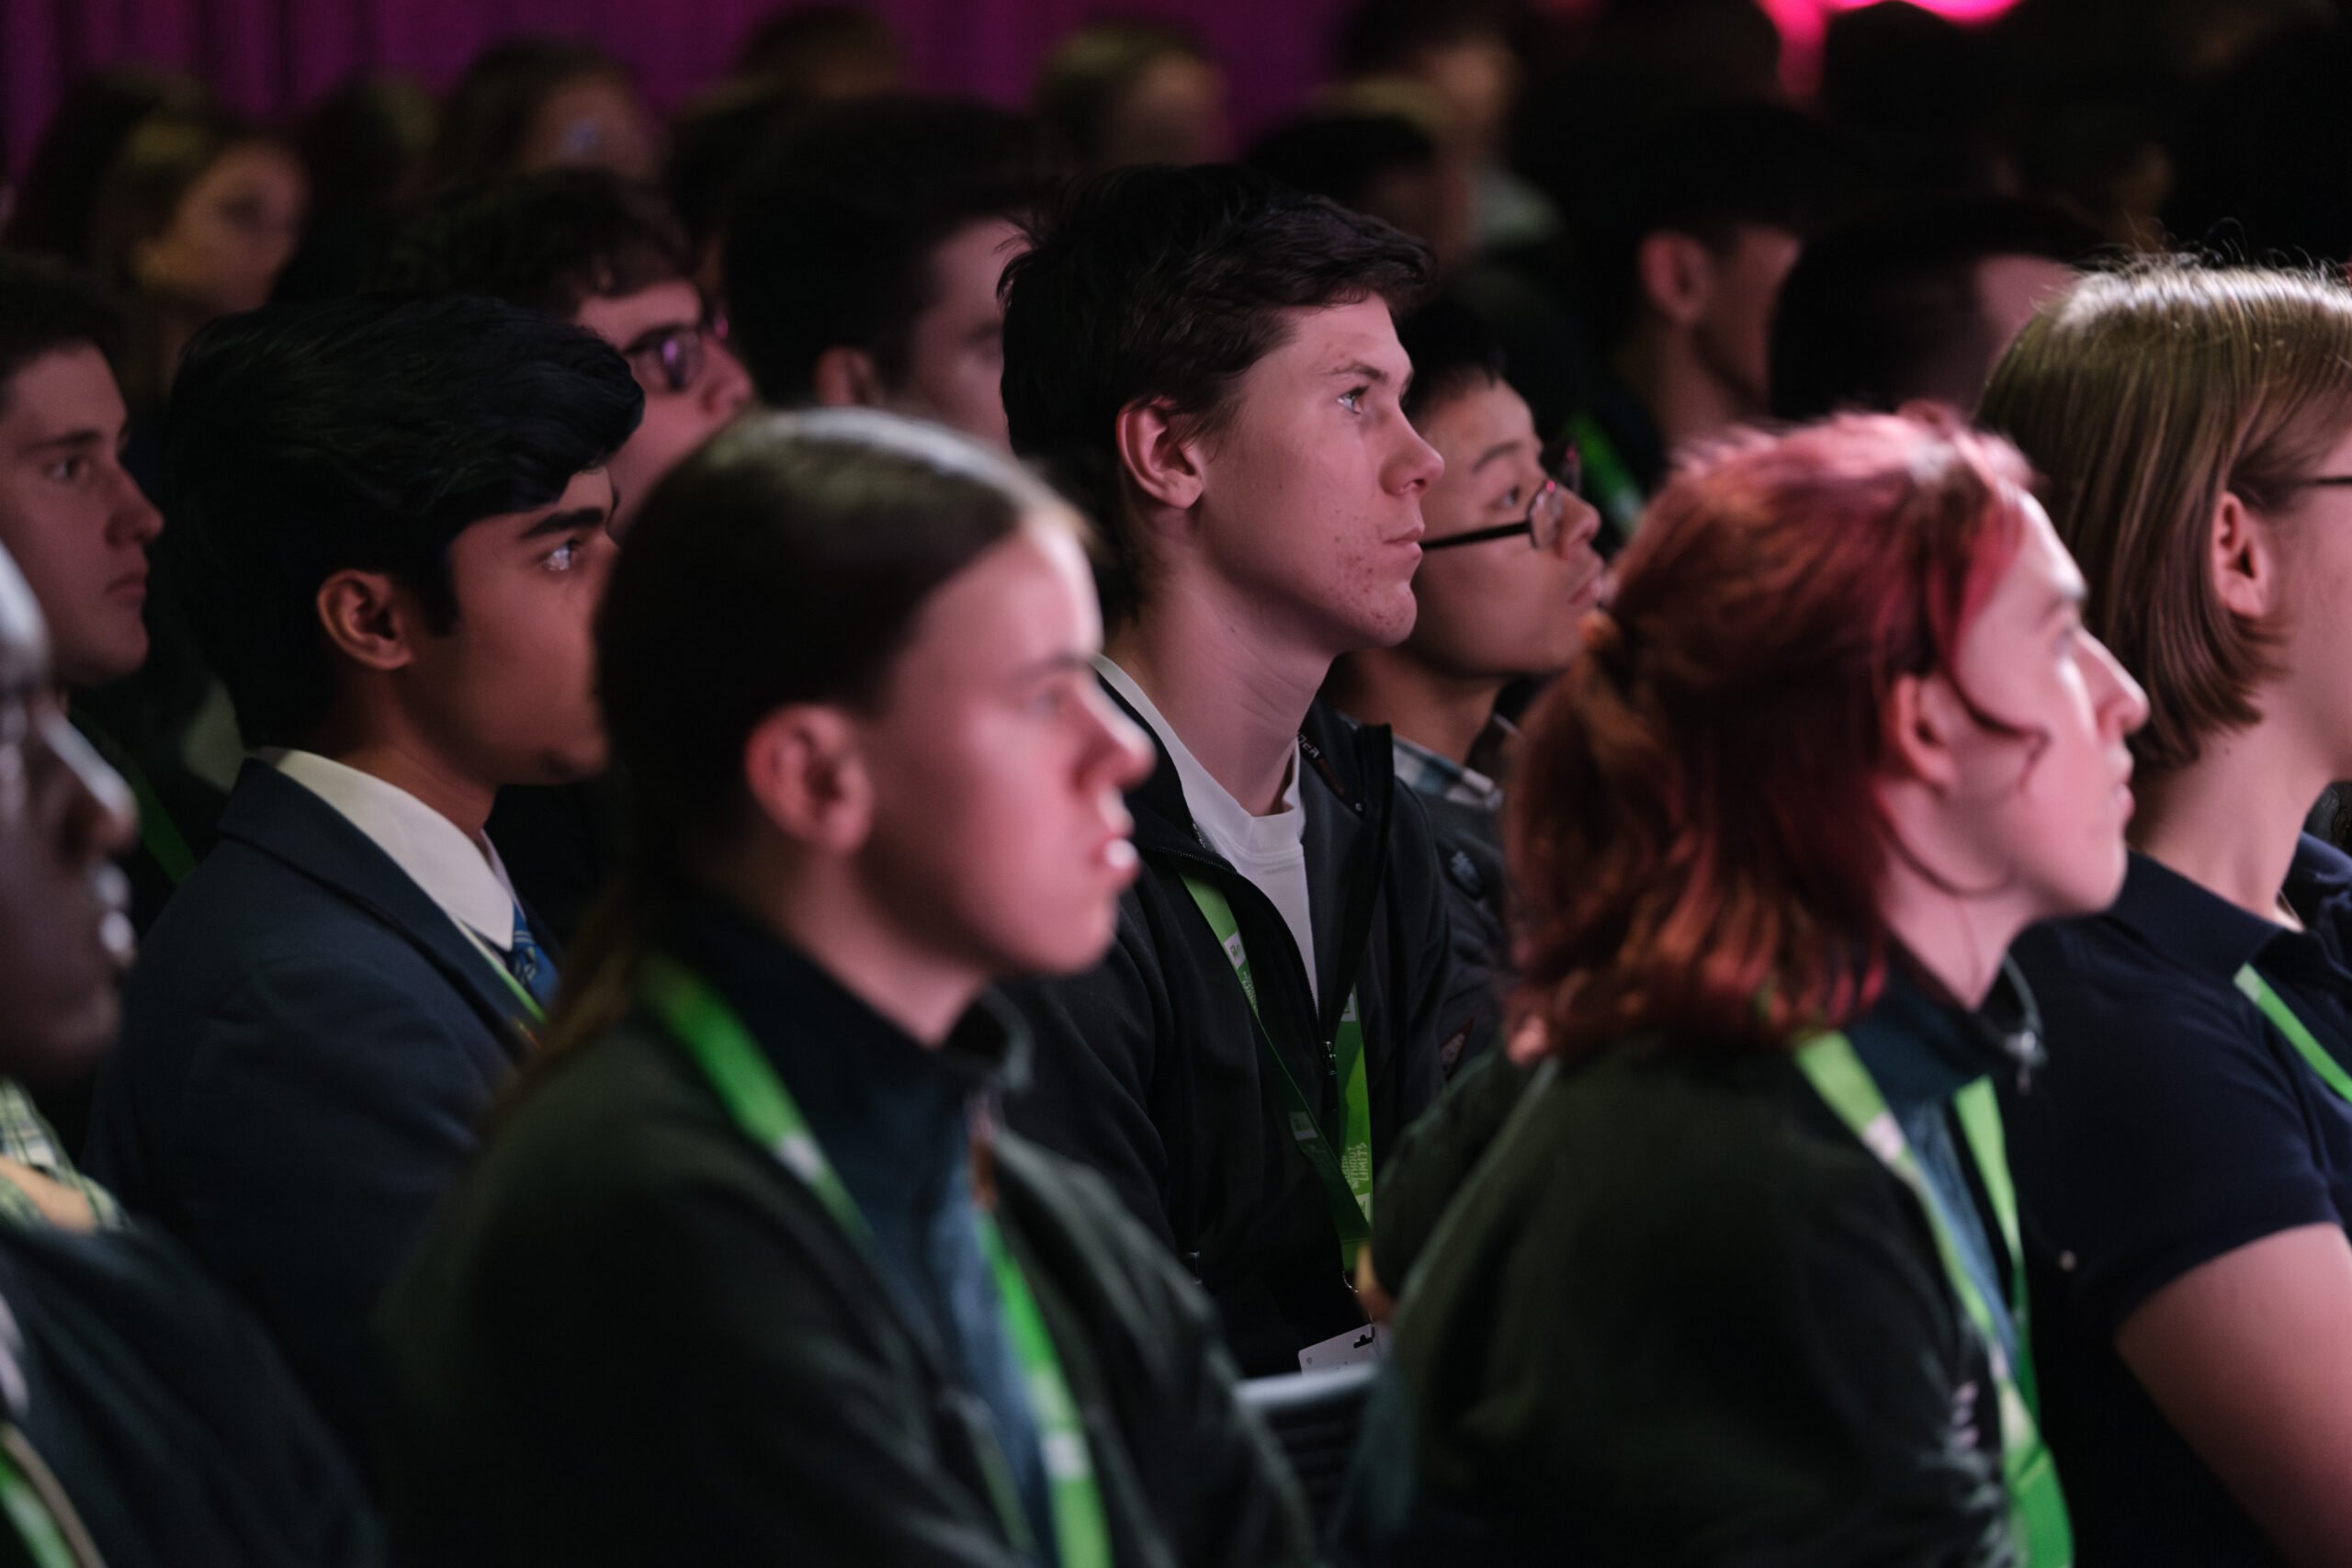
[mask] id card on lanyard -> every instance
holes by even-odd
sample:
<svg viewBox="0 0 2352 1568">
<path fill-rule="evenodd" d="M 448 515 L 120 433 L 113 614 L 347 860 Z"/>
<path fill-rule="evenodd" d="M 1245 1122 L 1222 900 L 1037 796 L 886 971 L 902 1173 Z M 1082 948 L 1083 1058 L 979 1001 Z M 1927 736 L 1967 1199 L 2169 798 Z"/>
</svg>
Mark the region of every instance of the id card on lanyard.
<svg viewBox="0 0 2352 1568">
<path fill-rule="evenodd" d="M 1959 1247 L 1892 1111 L 1851 1043 L 1841 1032 L 1815 1036 L 1798 1046 L 1794 1059 L 1815 1090 L 1864 1147 L 1913 1191 L 1927 1217 L 1950 1280 L 1987 1353 L 1996 1387 L 2004 1469 L 2013 1539 L 2023 1568 L 2070 1568 L 2074 1554 L 2070 1521 L 2052 1456 L 2039 1431 L 2018 1210 L 1997 1106 L 1990 1081 L 1982 1077 L 1958 1092 L 1954 1101 L 1963 1134 L 1994 1213 L 2010 1261 L 2010 1309 L 2019 1352 L 2018 1366 L 2011 1367 L 1984 1296 L 1964 1262 Z"/>
<path fill-rule="evenodd" d="M 1336 1230 L 1342 1274 L 1353 1278 L 1359 1252 L 1371 1235 L 1374 1177 L 1363 1032 L 1357 992 L 1350 990 L 1332 1044 L 1331 1060 L 1339 1089 L 1343 1125 L 1337 1153 L 1313 1102 L 1306 1099 L 1264 1021 L 1249 961 L 1230 904 L 1222 891 L 1204 879 L 1187 874 L 1184 883 L 1232 965 L 1248 1001 L 1263 1055 L 1273 1065 L 1294 1139 L 1318 1179 Z"/>
<path fill-rule="evenodd" d="M 853 1244 L 870 1251 L 873 1232 L 791 1094 L 731 1008 L 698 975 L 658 954 L 645 962 L 639 996 L 700 1069 L 738 1128 L 810 1190 Z M 1038 1430 L 1060 1568 L 1112 1568 L 1110 1537 L 1085 1431 L 1039 1307 L 990 1213 L 977 1213 L 978 1229 Z M 1000 1517 L 1016 1548 L 1031 1551 L 1034 1536 L 1000 1450 L 983 1452 Z"/>
</svg>

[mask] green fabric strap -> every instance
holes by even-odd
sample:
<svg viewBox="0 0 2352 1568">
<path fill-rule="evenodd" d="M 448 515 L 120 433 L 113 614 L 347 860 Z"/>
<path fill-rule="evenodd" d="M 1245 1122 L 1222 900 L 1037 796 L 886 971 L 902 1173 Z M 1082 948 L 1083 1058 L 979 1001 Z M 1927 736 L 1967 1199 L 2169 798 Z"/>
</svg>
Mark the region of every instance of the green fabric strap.
<svg viewBox="0 0 2352 1568">
<path fill-rule="evenodd" d="M 84 716 L 77 720 L 77 727 L 131 790 L 136 804 L 141 844 L 175 887 L 184 883 L 196 868 L 196 858 L 143 770 L 109 733 Z"/>
<path fill-rule="evenodd" d="M 0 1511 L 5 1511 L 10 1527 L 26 1548 L 36 1568 L 77 1568 L 79 1560 L 65 1538 L 64 1532 L 15 1457 L 0 1445 Z"/>
<path fill-rule="evenodd" d="M 1371 1235 L 1374 1174 L 1364 1041 L 1357 993 L 1350 990 L 1331 1046 L 1330 1060 L 1339 1085 L 1343 1123 L 1340 1152 L 1337 1156 L 1315 1107 L 1304 1094 L 1263 1020 L 1249 961 L 1230 904 L 1222 891 L 1204 879 L 1187 875 L 1184 883 L 1233 966 L 1250 1009 L 1263 1054 L 1273 1065 L 1284 1098 L 1293 1137 L 1321 1185 L 1338 1237 L 1342 1272 L 1352 1280 L 1359 1252 Z"/>
<path fill-rule="evenodd" d="M 1586 476 L 1589 498 L 1606 514 L 1621 537 L 1631 538 L 1647 499 L 1606 432 L 1589 412 L 1578 412 L 1570 419 L 1566 432 L 1575 445 Z"/>
<path fill-rule="evenodd" d="M 2273 1026 L 2285 1036 L 2313 1072 L 2341 1098 L 2352 1102 L 2352 1077 L 2322 1045 L 2285 1001 L 2249 964 L 2235 973 L 2234 985 L 2254 1002 Z"/>
<path fill-rule="evenodd" d="M 1875 1157 L 1912 1190 L 1928 1219 L 1950 1281 L 1985 1347 L 1994 1375 L 2002 1426 L 2003 1465 L 2013 1537 L 2023 1568 L 2069 1568 L 2074 1553 L 2070 1521 L 2052 1456 L 2039 1431 L 2015 1195 L 1992 1086 L 1981 1077 L 1954 1097 L 1962 1128 L 2009 1254 L 2012 1311 L 2022 1367 L 2012 1370 L 1996 1331 L 1989 1304 L 1962 1260 L 1959 1245 L 1883 1096 L 1846 1035 L 1832 1032 L 1813 1037 L 1796 1048 L 1795 1060 L 1820 1097 Z"/>
<path fill-rule="evenodd" d="M 656 954 L 646 962 L 640 982 L 640 996 L 698 1066 L 739 1128 L 811 1190 L 841 1228 L 862 1250 L 871 1250 L 873 1232 L 791 1094 L 731 1008 L 701 978 L 673 960 Z M 1006 1328 L 1038 1429 L 1060 1568 L 1112 1568 L 1110 1536 L 1085 1429 L 1035 1299 L 990 1213 L 978 1214 L 978 1234 L 992 1273 Z M 990 1446 L 982 1453 L 995 1503 L 1011 1540 L 1023 1551 L 1033 1550 L 1034 1538 L 1000 1450 Z"/>
</svg>

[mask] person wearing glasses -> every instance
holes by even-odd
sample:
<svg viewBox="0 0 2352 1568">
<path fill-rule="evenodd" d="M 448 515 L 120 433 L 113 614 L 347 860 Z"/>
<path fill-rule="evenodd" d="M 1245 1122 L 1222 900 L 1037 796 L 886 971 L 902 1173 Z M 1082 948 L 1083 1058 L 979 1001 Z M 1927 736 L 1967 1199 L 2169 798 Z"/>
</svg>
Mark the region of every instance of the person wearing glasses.
<svg viewBox="0 0 2352 1568">
<path fill-rule="evenodd" d="M 1547 463 L 1527 403 L 1504 378 L 1501 350 L 1490 329 L 1460 302 L 1442 297 L 1401 322 L 1397 333 L 1415 371 L 1402 402 L 1408 419 L 1445 461 L 1445 471 L 1423 496 L 1423 558 L 1412 581 L 1417 619 L 1403 643 L 1349 653 L 1334 665 L 1325 697 L 1357 721 L 1390 728 L 1398 779 L 1418 793 L 1430 815 L 1445 880 L 1456 959 L 1453 980 L 1464 990 L 1440 1049 L 1447 1074 L 1491 1044 L 1510 976 L 1500 829 L 1503 779 L 1517 730 L 1496 708 L 1511 682 L 1556 675 L 1577 654 L 1583 614 L 1603 599 L 1608 575 L 1595 546 L 1600 516 L 1580 495 L 1573 447 Z"/>
<path fill-rule="evenodd" d="M 2352 291 L 2333 273 L 2212 267 L 2182 258 L 2085 278 L 2030 322 L 1993 373 L 1980 416 L 2016 440 L 2043 476 L 2052 516 L 2092 582 L 2092 626 L 2147 685 L 2154 716 L 2133 743 L 2142 774 L 2129 876 L 2111 911 L 2029 936 L 2017 954 L 2041 998 L 2052 1044 L 2051 1070 L 2009 1116 L 2053 1448 L 2075 1505 L 2085 1562 L 2334 1564 L 2352 1560 L 2352 859 L 2301 829 L 2314 798 L 2352 767 Z"/>
<path fill-rule="evenodd" d="M 527 1046 L 556 978 L 548 936 L 518 898 L 482 827 L 502 787 L 578 780 L 604 765 L 589 627 L 616 551 L 607 461 L 634 429 L 643 395 L 617 353 L 583 330 L 486 299 L 359 298 L 271 308 L 212 324 L 189 347 L 169 407 L 164 454 L 177 527 L 187 543 L 197 635 L 230 694 L 249 757 L 228 800 L 216 847 L 167 905 L 127 984 L 123 1049 L 100 1075 L 87 1153 L 129 1209 L 161 1222 L 254 1310 L 339 1434 L 358 1440 L 370 1379 L 366 1325 L 379 1292 L 475 1143 L 477 1120 Z"/>
<path fill-rule="evenodd" d="M 1511 804 L 1510 859 L 1525 935 L 1510 1055 L 1534 1070 L 1515 1113 L 1404 1282 L 1392 1356 L 1371 1399 L 1332 1556 L 1348 1568 L 1543 1563 L 2068 1568 L 2067 1502 L 2037 1426 L 2033 1356 L 1996 1090 L 2043 1083 L 2032 1001 L 2004 953 L 2032 922 L 2104 908 L 2125 878 L 2131 732 L 2147 715 L 2139 688 L 2080 623 L 2085 583 L 2034 498 L 2018 453 L 1933 408 L 1914 416 L 1849 414 L 1781 435 L 1745 434 L 1693 458 L 1655 500 L 1623 557 L 1612 604 L 1588 614 L 1584 650 L 1531 713 Z"/>
<path fill-rule="evenodd" d="M 484 296 L 585 327 L 622 353 L 644 396 L 644 418 L 609 463 L 616 529 L 622 532 L 660 478 L 741 412 L 752 395 L 750 379 L 724 340 L 723 322 L 695 283 L 695 253 L 678 223 L 651 193 L 599 169 L 561 169 L 511 175 L 443 197 L 405 228 L 378 265 L 370 288 L 393 294 Z M 487 829 L 526 901 L 559 939 L 570 939 L 623 858 L 625 826 L 621 781 L 602 774 L 581 784 L 503 790 Z"/>
</svg>

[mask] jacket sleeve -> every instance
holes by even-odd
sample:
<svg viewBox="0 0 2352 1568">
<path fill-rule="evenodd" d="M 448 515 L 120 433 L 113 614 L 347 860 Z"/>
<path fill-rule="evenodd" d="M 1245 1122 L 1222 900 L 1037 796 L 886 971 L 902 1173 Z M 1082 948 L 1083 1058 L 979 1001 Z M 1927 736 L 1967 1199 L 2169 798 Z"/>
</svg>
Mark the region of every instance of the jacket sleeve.
<svg viewBox="0 0 2352 1568">
<path fill-rule="evenodd" d="M 1161 1043 L 1173 1025 L 1149 933 L 1133 892 L 1122 897 L 1116 940 L 1102 964 L 1080 976 L 1009 986 L 1005 994 L 1023 1015 L 1034 1041 L 1025 1081 L 1005 1102 L 1006 1123 L 1021 1134 L 1100 1174 L 1132 1214 L 1170 1251 L 1178 1247 L 1168 1208 L 1169 1163 L 1163 1137 L 1154 1115 L 1153 1090 Z"/>
<path fill-rule="evenodd" d="M 176 1121 L 177 1143 L 155 1156 L 193 1250 L 263 1317 L 330 1421 L 348 1438 L 362 1430 L 371 1388 L 366 1325 L 375 1303 L 435 1204 L 454 1180 L 476 1142 L 476 1121 L 497 1084 L 484 1048 L 417 1003 L 410 981 L 358 960 L 284 960 L 257 968 L 198 1023 Z"/>
<path fill-rule="evenodd" d="M 1374 1242 L 1375 1273 L 1390 1295 L 1398 1294 L 1455 1195 L 1462 1190 L 1508 1122 L 1534 1070 L 1513 1062 L 1498 1047 L 1475 1057 L 1447 1084 L 1440 1100 L 1400 1135 L 1384 1168 L 1379 1170 Z"/>
</svg>

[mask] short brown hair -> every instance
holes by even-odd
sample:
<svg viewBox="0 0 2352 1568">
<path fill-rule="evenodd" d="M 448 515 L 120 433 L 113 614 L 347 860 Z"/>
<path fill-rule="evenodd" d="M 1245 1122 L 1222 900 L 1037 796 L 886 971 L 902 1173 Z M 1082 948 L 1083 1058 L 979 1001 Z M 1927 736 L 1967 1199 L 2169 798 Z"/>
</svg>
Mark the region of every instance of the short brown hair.
<svg viewBox="0 0 2352 1568">
<path fill-rule="evenodd" d="M 2272 673 L 2277 629 L 2234 615 L 2220 603 L 2208 563 L 2211 517 L 2226 492 L 2259 513 L 2277 510 L 2352 425 L 2352 289 L 2330 274 L 2206 264 L 2175 256 L 2086 278 L 2035 317 L 1996 367 L 1979 412 L 1984 424 L 2011 437 L 2043 477 L 2042 500 L 2089 582 L 2088 625 L 2148 690 L 2152 719 L 2130 742 L 2143 768 L 2160 773 L 2193 762 L 2212 736 L 2258 721 L 2254 687 Z"/>
</svg>

